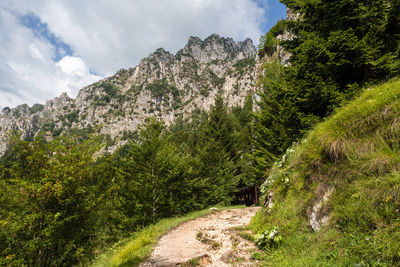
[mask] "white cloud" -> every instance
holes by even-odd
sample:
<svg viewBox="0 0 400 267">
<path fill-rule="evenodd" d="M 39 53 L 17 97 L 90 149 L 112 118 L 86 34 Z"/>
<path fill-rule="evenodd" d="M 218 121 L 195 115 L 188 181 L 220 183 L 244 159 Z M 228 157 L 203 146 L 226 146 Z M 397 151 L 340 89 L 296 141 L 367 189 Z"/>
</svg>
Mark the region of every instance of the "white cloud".
<svg viewBox="0 0 400 267">
<path fill-rule="evenodd" d="M 193 35 L 204 38 L 213 33 L 217 33 L 223 36 L 232 37 L 237 40 L 242 40 L 249 37 L 257 41 L 262 33 L 260 30 L 264 21 L 264 10 L 256 5 L 253 1 L 249 0 L 140 0 L 133 1 L 117 0 L 110 1 L 104 0 L 88 1 L 72 0 L 68 1 L 55 1 L 43 6 L 36 6 L 34 10 L 44 21 L 48 22 L 49 28 L 66 42 L 71 45 L 76 53 L 83 57 L 86 62 L 97 72 L 108 75 L 114 73 L 118 68 L 135 66 L 141 58 L 160 47 L 175 52 L 185 44 L 189 36 Z"/>
<path fill-rule="evenodd" d="M 31 105 L 35 103 L 43 103 L 47 99 L 51 99 L 65 91 L 72 96 L 76 95 L 79 89 L 100 79 L 102 77 L 91 74 L 88 67 L 82 59 L 78 57 L 66 56 L 58 62 L 53 61 L 56 48 L 46 40 L 36 38 L 31 31 L 19 23 L 17 16 L 9 11 L 0 7 L 0 108 L 7 106 L 13 107 L 20 104 L 25 103 Z"/>
<path fill-rule="evenodd" d="M 61 88 L 64 88 L 67 93 L 74 96 L 76 93 L 76 88 L 81 88 L 96 81 L 100 79 L 101 77 L 90 73 L 89 69 L 84 61 L 80 57 L 64 56 L 60 61 L 54 64 L 60 69 L 57 72 L 57 79 Z"/>
<path fill-rule="evenodd" d="M 0 35 L 12 38 L 4 42 L 0 38 L 0 64 L 6 64 L 14 74 L 10 79 L 18 78 L 17 84 L 30 84 L 24 89 L 12 88 L 11 81 L 9 90 L 23 94 L 27 93 L 26 97 L 16 97 L 14 103 L 30 102 L 50 98 L 62 91 L 69 91 L 74 98 L 77 91 L 76 86 L 80 86 L 98 77 L 91 75 L 88 69 L 93 70 L 101 76 L 111 75 L 121 68 L 135 67 L 143 57 L 161 47 L 174 53 L 185 45 L 189 36 L 204 38 L 213 33 L 243 41 L 247 36 L 257 42 L 262 33 L 261 29 L 265 21 L 265 11 L 252 0 L 136 0 L 132 1 L 120 0 L 56 0 L 52 1 L 44 0 L 31 1 L 25 0 L 3 0 L 1 5 L 6 6 L 11 12 L 3 8 L 1 16 Z M 24 15 L 30 12 L 36 14 L 43 22 L 47 23 L 49 30 L 70 46 L 74 52 L 74 57 L 65 57 L 57 63 L 52 61 L 56 48 L 46 41 L 35 38 L 29 30 L 15 21 L 15 15 Z M 0 80 L 0 106 L 4 106 L 3 95 L 3 80 Z M 10 45 L 11 55 L 2 55 Z M 3 24 L 4 12 L 9 21 Z M 36 91 L 30 95 L 30 90 Z"/>
<path fill-rule="evenodd" d="M 65 56 L 64 58 L 59 61 L 59 62 L 55 64 L 60 67 L 61 71 L 67 74 L 80 77 L 84 77 L 89 74 L 89 72 L 87 67 L 85 63 L 81 58 L 77 57 L 69 56 Z"/>
</svg>

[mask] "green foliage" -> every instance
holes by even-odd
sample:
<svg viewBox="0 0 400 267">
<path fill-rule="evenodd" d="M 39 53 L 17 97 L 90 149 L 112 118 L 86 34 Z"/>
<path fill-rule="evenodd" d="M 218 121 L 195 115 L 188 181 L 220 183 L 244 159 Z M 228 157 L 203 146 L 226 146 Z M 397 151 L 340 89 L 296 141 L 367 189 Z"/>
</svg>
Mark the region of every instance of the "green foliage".
<svg viewBox="0 0 400 267">
<path fill-rule="evenodd" d="M 234 65 L 234 67 L 238 69 L 242 69 L 248 67 L 254 67 L 256 62 L 255 63 L 255 58 L 243 58 L 245 59 L 238 60 Z"/>
<path fill-rule="evenodd" d="M 50 121 L 45 122 L 42 127 L 42 131 L 48 131 L 53 132 L 55 127 L 55 122 L 52 120 L 48 120 Z"/>
<path fill-rule="evenodd" d="M 228 116 L 227 109 L 221 95 L 219 93 L 215 99 L 215 105 L 211 107 L 208 123 L 206 125 L 204 129 L 204 142 L 198 152 L 201 164 L 201 174 L 207 181 L 212 189 L 208 197 L 212 202 L 229 203 L 232 197 L 232 195 L 238 183 L 238 177 L 235 172 L 235 163 L 237 159 L 237 155 L 235 149 L 232 120 Z"/>
<path fill-rule="evenodd" d="M 142 85 L 138 85 L 132 84 L 131 88 L 127 91 L 127 94 L 131 94 L 135 96 L 139 94 L 142 91 L 143 87 Z"/>
<path fill-rule="evenodd" d="M 262 233 L 256 235 L 255 238 L 255 242 L 258 247 L 261 248 L 269 247 L 269 248 L 273 247 L 277 247 L 281 242 L 282 241 L 282 237 L 279 234 L 279 228 L 276 226 L 275 226 L 270 229 Z"/>
<path fill-rule="evenodd" d="M 304 88 L 308 90 L 312 87 L 317 85 L 325 87 L 334 86 L 335 94 L 324 98 L 328 105 L 325 109 L 319 108 L 323 117 L 332 110 L 330 105 L 336 105 L 337 98 L 344 99 L 353 92 L 349 91 L 348 86 L 355 83 L 361 85 L 366 82 L 382 80 L 394 76 L 399 73 L 399 56 L 397 52 L 399 41 L 398 35 L 400 27 L 397 21 L 389 19 L 389 15 L 398 11 L 400 4 L 396 1 L 377 0 L 373 1 L 329 1 L 325 0 L 319 2 L 297 1 L 297 5 L 293 10 L 304 15 L 302 20 L 292 23 L 289 29 L 295 33 L 297 37 L 288 44 L 293 55 L 291 59 L 292 65 L 291 81 L 304 83 Z"/>
<path fill-rule="evenodd" d="M 122 135 L 121 140 L 137 140 L 138 135 L 137 131 L 128 131 L 124 130 Z"/>
<path fill-rule="evenodd" d="M 258 112 L 254 113 L 254 123 L 251 128 L 253 137 L 252 140 L 254 148 L 251 154 L 254 164 L 254 171 L 258 177 L 262 177 L 266 169 L 270 167 L 275 160 L 280 156 L 289 145 L 298 138 L 299 126 L 299 111 L 293 105 L 289 98 L 292 94 L 285 85 L 286 83 L 283 76 L 283 68 L 277 61 L 269 63 L 266 63 L 264 67 L 268 75 L 262 76 L 262 90 L 260 94 L 260 100 L 256 103 L 258 106 Z"/>
<path fill-rule="evenodd" d="M 53 137 L 57 137 L 60 136 L 60 135 L 63 130 L 62 128 L 57 128 L 53 130 L 52 135 Z"/>
<path fill-rule="evenodd" d="M 399 74 L 400 68 L 399 39 L 400 27 L 398 15 L 400 2 L 379 0 L 369 1 L 331 1 L 281 0 L 294 12 L 300 15 L 297 21 L 279 21 L 262 39 L 259 53 L 274 58 L 278 57 L 274 55 L 277 45 L 276 36 L 286 30 L 293 34 L 293 39 L 278 43 L 291 54 L 289 66 L 279 67 L 277 62 L 269 61 L 264 67 L 264 73 L 261 77 L 260 84 L 262 89 L 258 112 L 255 116 L 254 132 L 255 136 L 255 155 L 257 175 L 261 176 L 263 171 L 270 167 L 277 156 L 281 155 L 292 143 L 298 140 L 311 128 L 334 111 L 338 107 L 344 104 L 359 94 L 361 88 L 366 85 L 384 81 Z"/>
<path fill-rule="evenodd" d="M 94 143 L 90 141 L 80 144 L 73 140 L 57 139 L 48 144 L 38 136 L 33 142 L 22 141 L 16 136 L 11 139 L 12 149 L 1 159 L 0 176 L 0 252 L 0 265 L 34 265 L 39 266 L 52 265 L 69 265 L 76 264 L 82 260 L 88 246 L 92 231 L 90 216 L 93 210 L 91 190 L 93 177 L 93 167 L 94 161 L 92 156 L 97 147 Z"/>
<path fill-rule="evenodd" d="M 92 101 L 91 105 L 98 106 L 104 106 L 108 104 L 106 103 L 110 103 L 111 100 L 109 96 L 107 95 L 100 95 L 102 96 L 95 95 L 93 99 L 93 103 Z"/>
<path fill-rule="evenodd" d="M 175 102 L 181 102 L 179 90 L 175 86 L 168 84 L 168 82 L 164 79 L 162 80 L 158 80 L 151 83 L 147 85 L 146 89 L 150 91 L 153 97 L 157 99 L 160 103 L 165 97 L 165 99 L 169 99 L 169 95 L 171 94 Z"/>
<path fill-rule="evenodd" d="M 225 77 L 218 77 L 214 72 L 210 70 L 209 72 L 211 79 L 211 81 L 212 85 L 216 87 L 217 88 L 222 88 L 223 84 L 224 86 L 225 81 Z"/>
<path fill-rule="evenodd" d="M 112 84 L 104 82 L 103 82 L 98 86 L 102 88 L 106 94 L 112 98 L 114 98 L 117 94 L 119 90 L 118 87 Z"/>
<path fill-rule="evenodd" d="M 126 96 L 120 93 L 120 90 L 118 86 L 109 82 L 104 82 L 104 81 L 96 84 L 95 88 L 101 88 L 104 92 L 106 94 L 98 95 L 94 95 L 92 105 L 97 106 L 104 106 L 111 102 L 114 98 L 117 101 L 123 101 Z"/>
<path fill-rule="evenodd" d="M 39 104 L 35 104 L 31 107 L 30 112 L 32 114 L 34 114 L 43 110 L 44 109 L 44 105 Z"/>
<path fill-rule="evenodd" d="M 385 84 L 365 90 L 360 97 L 340 109 L 332 116 L 309 133 L 307 139 L 288 151 L 281 161 L 277 162 L 269 173 L 263 188 L 266 197 L 269 192 L 273 192 L 273 205 L 271 209 L 266 209 L 255 216 L 250 227 L 257 233 L 262 233 L 277 225 L 282 238 L 281 244 L 276 248 L 267 250 L 265 261 L 270 266 L 290 264 L 296 266 L 319 265 L 351 266 L 363 264 L 369 266 L 395 266 L 399 260 L 400 247 L 398 241 L 400 236 L 398 211 L 400 200 L 400 178 L 399 174 L 400 158 L 399 127 L 397 120 L 400 110 L 400 79 L 395 79 Z M 316 233 L 310 229 L 309 222 L 311 206 L 321 199 L 329 188 L 333 188 L 332 194 L 317 213 L 318 217 L 329 216 L 329 221 Z"/>
<path fill-rule="evenodd" d="M 87 140 L 91 138 L 95 131 L 95 128 L 94 130 L 90 124 L 87 128 L 76 129 L 71 129 L 69 135 L 75 138 L 81 142 L 82 141 Z"/>
<path fill-rule="evenodd" d="M 124 214 L 130 214 L 134 211 L 139 223 L 145 223 L 154 222 L 162 218 L 181 213 L 190 210 L 194 195 L 189 194 L 192 185 L 189 182 L 191 181 L 190 176 L 186 171 L 187 157 L 179 153 L 175 147 L 170 144 L 163 125 L 155 120 L 150 120 L 139 132 L 139 139 L 137 144 L 134 143 L 130 144 L 129 152 L 121 169 L 121 181 L 124 191 L 129 190 L 123 194 L 121 209 Z M 135 175 L 134 179 L 131 174 Z"/>
<path fill-rule="evenodd" d="M 79 121 L 78 120 L 79 110 L 74 110 L 76 111 L 73 111 L 65 115 L 65 119 L 69 121 L 70 123 L 75 122 Z"/>
<path fill-rule="evenodd" d="M 267 34 L 261 37 L 260 41 L 258 54 L 261 56 L 268 55 L 272 55 L 276 50 L 278 43 L 278 41 L 276 37 L 284 32 L 286 24 L 285 20 L 281 19 L 273 26 Z"/>
<path fill-rule="evenodd" d="M 209 91 L 211 90 L 207 87 L 208 88 L 202 88 L 199 90 L 200 94 L 201 95 L 205 97 L 208 97 L 209 95 Z"/>
</svg>

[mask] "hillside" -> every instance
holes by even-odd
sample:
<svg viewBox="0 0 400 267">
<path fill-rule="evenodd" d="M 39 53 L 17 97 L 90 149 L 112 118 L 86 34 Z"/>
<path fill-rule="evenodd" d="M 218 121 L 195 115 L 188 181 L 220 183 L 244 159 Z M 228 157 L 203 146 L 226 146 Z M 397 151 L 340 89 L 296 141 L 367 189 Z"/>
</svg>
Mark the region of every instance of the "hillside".
<svg viewBox="0 0 400 267">
<path fill-rule="evenodd" d="M 314 128 L 304 140 L 289 149 L 280 161 L 276 162 L 261 189 L 266 203 L 264 209 L 253 218 L 251 228 L 260 234 L 257 241 L 266 251 L 264 258 L 266 266 L 396 266 L 400 260 L 400 132 L 399 128 L 400 104 L 400 79 L 397 78 L 385 84 L 365 90 L 360 97 L 338 110 L 328 119 Z M 272 230 L 279 233 L 271 236 Z"/>
<path fill-rule="evenodd" d="M 126 70 L 122 69 L 112 76 L 81 89 L 76 99 L 72 99 L 65 93 L 55 99 L 47 101 L 45 105 L 36 104 L 31 107 L 25 104 L 12 109 L 7 107 L 2 110 L 0 117 L 0 155 L 6 151 L 5 134 L 10 131 L 20 131 L 23 137 L 30 139 L 35 136 L 41 131 L 46 131 L 48 139 L 75 131 L 81 135 L 86 136 L 91 133 L 98 132 L 108 137 L 108 151 L 113 152 L 116 148 L 125 143 L 128 138 L 147 117 L 154 116 L 158 117 L 168 125 L 179 117 L 188 117 L 194 111 L 202 110 L 209 111 L 216 94 L 220 90 L 228 106 L 243 106 L 247 95 L 252 91 L 256 75 L 256 49 L 249 38 L 242 42 L 236 42 L 229 38 L 224 38 L 214 34 L 203 40 L 197 37 L 189 38 L 187 45 L 174 55 L 161 48 L 142 60 L 138 66 Z"/>
</svg>

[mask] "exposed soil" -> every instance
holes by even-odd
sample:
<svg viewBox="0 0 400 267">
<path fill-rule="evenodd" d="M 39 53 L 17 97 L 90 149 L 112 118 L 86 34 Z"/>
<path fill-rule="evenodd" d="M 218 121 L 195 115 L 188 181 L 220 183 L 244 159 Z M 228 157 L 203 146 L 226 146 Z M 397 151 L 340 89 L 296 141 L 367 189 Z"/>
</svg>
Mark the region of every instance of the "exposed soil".
<svg viewBox="0 0 400 267">
<path fill-rule="evenodd" d="M 139 266 L 222 266 L 258 266 L 257 261 L 251 260 L 251 255 L 258 250 L 254 244 L 243 237 L 250 234 L 244 228 L 257 211 L 259 207 L 252 207 L 243 209 L 233 209 L 214 212 L 208 215 L 182 224 L 162 237 L 152 254 L 149 260 Z"/>
</svg>

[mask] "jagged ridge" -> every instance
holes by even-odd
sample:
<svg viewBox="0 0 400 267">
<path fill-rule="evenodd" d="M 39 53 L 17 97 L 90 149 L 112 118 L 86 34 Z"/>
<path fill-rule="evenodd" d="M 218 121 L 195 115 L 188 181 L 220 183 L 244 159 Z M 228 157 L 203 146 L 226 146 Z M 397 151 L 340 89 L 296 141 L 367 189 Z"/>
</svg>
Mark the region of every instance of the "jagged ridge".
<svg viewBox="0 0 400 267">
<path fill-rule="evenodd" d="M 41 131 L 45 131 L 49 139 L 60 134 L 75 130 L 85 134 L 96 131 L 109 137 L 110 152 L 125 142 L 126 137 L 133 131 L 149 116 L 155 116 L 169 124 L 180 116 L 186 116 L 196 109 L 208 111 L 214 100 L 215 94 L 220 90 L 229 106 L 242 106 L 246 95 L 252 90 L 255 80 L 256 50 L 249 38 L 240 43 L 214 34 L 203 40 L 197 37 L 190 37 L 186 46 L 174 55 L 160 48 L 143 60 L 135 68 L 121 69 L 114 75 L 81 89 L 76 99 L 72 99 L 65 93 L 55 99 L 46 101 L 46 105 L 36 104 L 31 107 L 25 104 L 12 109 L 7 107 L 2 110 L 0 117 L 0 155 L 6 150 L 5 134 L 10 131 L 20 131 L 24 139 L 34 136 Z"/>
</svg>

